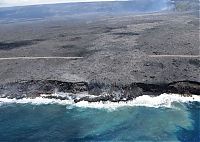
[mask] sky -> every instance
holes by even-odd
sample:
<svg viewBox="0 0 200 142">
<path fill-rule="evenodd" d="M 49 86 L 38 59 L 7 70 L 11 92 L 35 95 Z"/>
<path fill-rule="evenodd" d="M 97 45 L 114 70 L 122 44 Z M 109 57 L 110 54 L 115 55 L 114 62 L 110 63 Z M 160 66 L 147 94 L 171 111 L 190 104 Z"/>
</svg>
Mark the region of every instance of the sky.
<svg viewBox="0 0 200 142">
<path fill-rule="evenodd" d="M 19 6 L 30 5 L 45 4 L 59 3 L 63 3 L 76 2 L 85 2 L 100 1 L 121 1 L 119 0 L 0 0 L 0 7 L 4 7 Z"/>
</svg>

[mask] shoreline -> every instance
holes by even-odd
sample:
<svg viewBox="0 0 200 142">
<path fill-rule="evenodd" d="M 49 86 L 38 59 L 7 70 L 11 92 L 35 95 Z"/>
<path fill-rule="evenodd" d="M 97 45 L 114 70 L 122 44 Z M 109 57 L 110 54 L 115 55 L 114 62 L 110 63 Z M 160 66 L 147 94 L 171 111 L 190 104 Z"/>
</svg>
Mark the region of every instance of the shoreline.
<svg viewBox="0 0 200 142">
<path fill-rule="evenodd" d="M 133 100 L 138 97 L 145 95 L 150 96 L 158 96 L 164 93 L 175 94 L 179 94 L 185 97 L 190 97 L 194 95 L 200 96 L 200 83 L 196 82 L 188 81 L 173 82 L 168 84 L 154 84 L 134 83 L 126 85 L 122 85 L 116 84 L 109 85 L 100 83 L 74 82 L 65 82 L 53 80 L 48 80 L 44 81 L 38 80 L 33 80 L 29 81 L 24 81 L 13 83 L 9 83 L 0 85 L 0 98 L 18 99 L 29 98 L 34 98 L 41 97 L 49 99 L 68 100 L 72 99 L 76 103 L 83 101 L 92 102 L 99 102 L 103 101 L 104 102 L 108 101 L 113 102 L 125 102 Z M 57 95 L 56 97 L 57 92 L 65 95 Z M 80 95 L 82 94 L 88 94 L 86 95 Z"/>
<path fill-rule="evenodd" d="M 127 12 L 123 15 L 109 15 L 93 13 L 82 17 L 77 15 L 72 18 L 66 17 L 59 17 L 50 20 L 48 17 L 40 21 L 23 22 L 6 24 L 0 23 L 0 86 L 0 97 L 3 96 L 12 98 L 37 97 L 43 94 L 52 94 L 57 90 L 60 92 L 74 93 L 75 94 L 86 91 L 90 94 L 97 96 L 94 98 L 83 97 L 75 100 L 77 102 L 84 100 L 93 102 L 98 101 L 127 101 L 143 95 L 157 96 L 163 93 L 193 94 L 200 95 L 199 69 L 200 65 L 199 54 L 199 20 L 198 10 L 195 5 L 196 1 L 192 0 L 187 6 L 188 0 L 181 1 L 177 0 L 175 2 L 177 7 L 171 11 L 167 12 L 148 13 L 143 15 L 135 15 Z M 103 93 L 110 94 L 105 96 Z"/>
<path fill-rule="evenodd" d="M 53 98 L 38 97 L 34 98 L 23 98 L 19 99 L 13 98 L 14 99 L 4 98 L 0 98 L 0 106 L 4 105 L 13 104 L 22 104 L 41 105 L 48 105 L 52 104 L 59 105 L 63 105 L 68 106 L 70 110 L 73 107 L 86 108 L 99 109 L 114 110 L 118 108 L 127 107 L 143 107 L 162 108 L 176 108 L 177 103 L 189 104 L 192 103 L 199 103 L 200 101 L 200 96 L 195 95 L 187 96 L 182 96 L 178 94 L 167 94 L 165 93 L 158 96 L 150 96 L 146 95 L 140 96 L 132 100 L 126 101 L 121 101 L 117 102 L 107 101 L 89 102 L 84 100 L 79 102 L 74 102 L 74 100 L 65 100 Z"/>
</svg>

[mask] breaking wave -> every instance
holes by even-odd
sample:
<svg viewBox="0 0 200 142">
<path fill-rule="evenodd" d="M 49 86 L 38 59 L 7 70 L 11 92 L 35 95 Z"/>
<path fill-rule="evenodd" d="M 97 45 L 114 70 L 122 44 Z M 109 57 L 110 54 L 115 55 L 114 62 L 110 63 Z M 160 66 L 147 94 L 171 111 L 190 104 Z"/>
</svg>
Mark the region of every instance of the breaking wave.
<svg viewBox="0 0 200 142">
<path fill-rule="evenodd" d="M 102 102 L 104 101 L 97 102 L 93 102 L 81 101 L 77 103 L 75 103 L 73 99 L 66 100 L 52 99 L 40 97 L 32 98 L 13 99 L 5 98 L 0 98 L 0 105 L 11 104 L 31 104 L 36 105 L 47 104 L 51 104 L 68 105 L 71 107 L 93 108 L 100 109 L 106 109 L 113 110 L 122 107 L 128 107 L 141 106 L 158 108 L 163 107 L 169 108 L 174 107 L 173 103 L 177 102 L 178 103 L 185 103 L 196 102 L 200 102 L 200 96 L 194 95 L 188 96 L 184 96 L 177 94 L 167 94 L 165 93 L 158 96 L 154 96 L 156 97 L 146 95 L 140 96 L 132 100 L 124 102 L 112 102 L 108 101 Z"/>
</svg>

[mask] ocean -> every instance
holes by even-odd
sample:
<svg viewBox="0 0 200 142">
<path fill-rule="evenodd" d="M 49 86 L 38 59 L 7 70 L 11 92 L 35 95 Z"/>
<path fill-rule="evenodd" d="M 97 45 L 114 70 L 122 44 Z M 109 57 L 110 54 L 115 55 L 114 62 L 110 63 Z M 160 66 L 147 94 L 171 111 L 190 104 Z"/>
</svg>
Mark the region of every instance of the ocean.
<svg viewBox="0 0 200 142">
<path fill-rule="evenodd" d="M 199 142 L 200 138 L 200 104 L 199 100 L 189 101 L 185 98 L 186 101 L 182 101 L 184 97 L 179 97 L 182 98 L 173 102 L 171 97 L 166 100 L 161 96 L 152 98 L 148 105 L 143 105 L 148 102 L 141 103 L 139 99 L 136 101 L 120 103 L 91 103 L 81 102 L 77 104 L 64 103 L 44 100 L 43 102 L 37 98 L 35 101 L 23 100 L 8 101 L 1 99 L 0 114 L 0 141 L 3 142 L 67 142 L 101 141 L 116 142 L 122 142 L 126 141 L 130 142 L 139 141 L 152 142 L 156 141 L 161 142 L 168 141 L 173 142 L 177 141 L 186 142 Z M 163 99 L 160 103 L 156 102 L 158 98 Z M 154 100 L 155 105 L 151 104 Z"/>
</svg>

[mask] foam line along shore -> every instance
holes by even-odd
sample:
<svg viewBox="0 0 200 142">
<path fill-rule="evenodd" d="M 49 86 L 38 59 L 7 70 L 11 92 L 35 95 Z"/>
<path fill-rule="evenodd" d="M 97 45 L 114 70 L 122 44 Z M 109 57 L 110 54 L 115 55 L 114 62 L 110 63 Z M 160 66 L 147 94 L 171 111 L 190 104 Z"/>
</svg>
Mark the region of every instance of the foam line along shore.
<svg viewBox="0 0 200 142">
<path fill-rule="evenodd" d="M 70 105 L 76 107 L 87 108 L 106 109 L 110 110 L 114 110 L 118 108 L 125 107 L 131 107 L 142 106 L 146 107 L 163 108 L 161 107 L 168 108 L 172 108 L 174 107 L 173 103 L 185 103 L 200 102 L 200 96 L 194 95 L 186 97 L 179 94 L 162 94 L 160 95 L 155 97 L 147 96 L 149 95 L 140 96 L 130 101 L 122 102 L 112 102 L 108 101 L 102 102 L 104 101 L 97 102 L 93 102 L 81 101 L 77 103 L 75 103 L 73 99 L 66 100 L 52 99 L 40 97 L 32 98 L 15 99 L 4 98 L 0 98 L 0 105 L 13 104 L 25 104 L 40 105 L 51 104 L 66 105 Z M 59 95 L 57 94 L 56 94 L 54 95 Z"/>
</svg>

